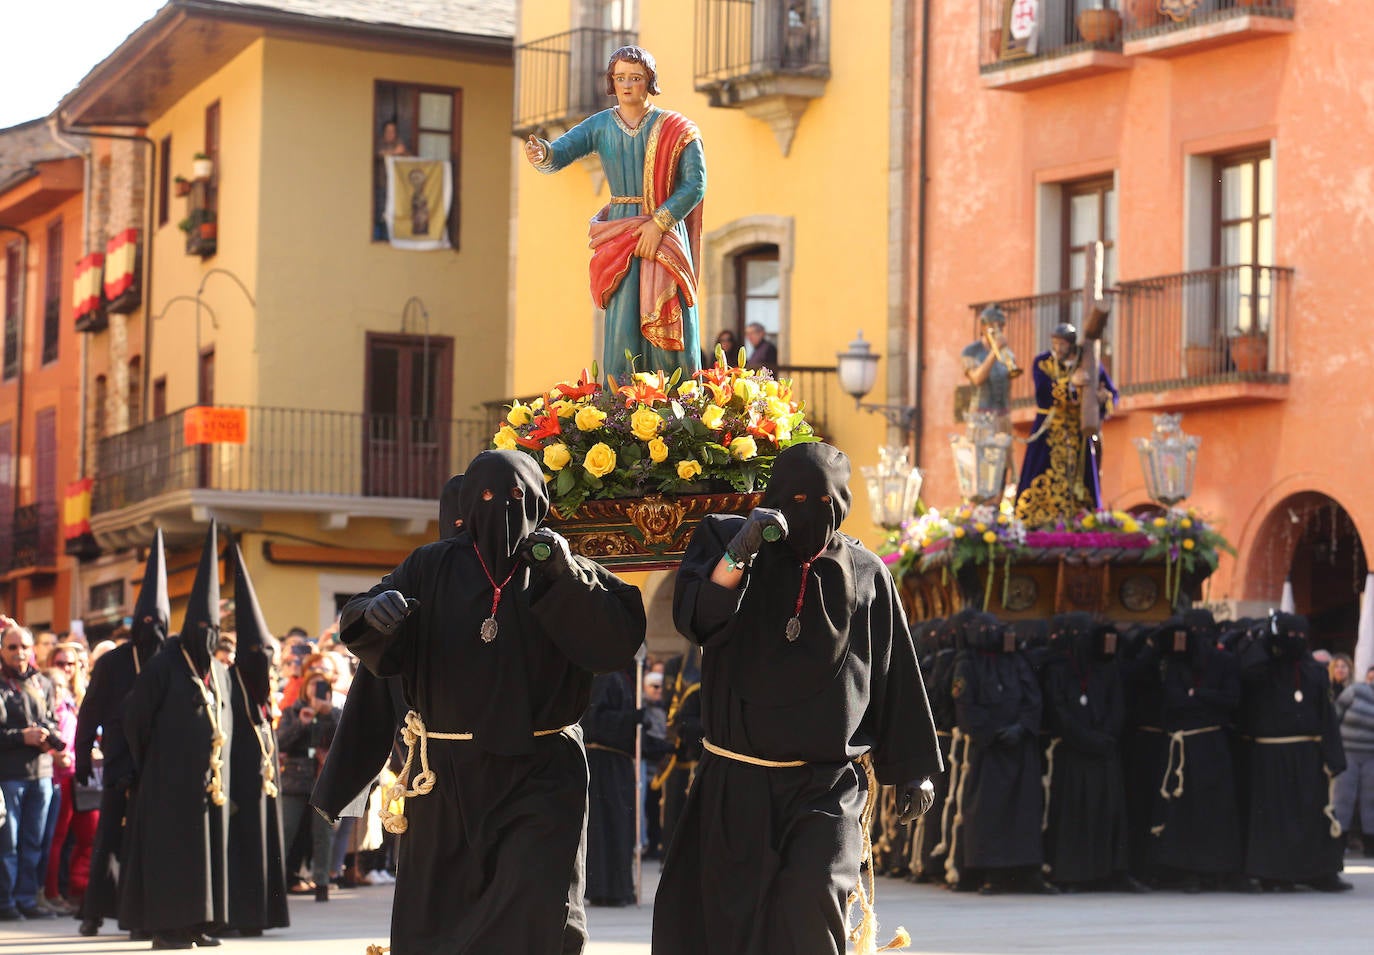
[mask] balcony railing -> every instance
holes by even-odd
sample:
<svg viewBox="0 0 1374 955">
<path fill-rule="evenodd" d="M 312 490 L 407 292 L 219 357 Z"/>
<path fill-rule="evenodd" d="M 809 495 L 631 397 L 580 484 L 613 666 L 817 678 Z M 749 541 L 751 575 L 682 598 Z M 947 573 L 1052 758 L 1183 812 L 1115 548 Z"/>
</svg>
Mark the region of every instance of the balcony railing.
<svg viewBox="0 0 1374 955">
<path fill-rule="evenodd" d="M 1242 381 L 1286 382 L 1288 370 L 1288 336 L 1292 269 L 1239 265 L 1120 283 L 1121 310 L 1116 363 L 1118 386 L 1126 393 Z"/>
<path fill-rule="evenodd" d="M 1292 269 L 1263 266 L 1238 265 L 1122 282 L 1114 291 L 1112 312 L 1103 343 L 1102 362 L 1123 394 L 1245 382 L 1278 383 L 1287 382 Z M 1029 373 L 1011 381 L 1012 408 L 1031 406 L 1034 399 L 1033 377 L 1029 372 L 1035 355 L 1047 349 L 1052 328 L 1063 321 L 1081 325 L 1083 293 L 1076 289 L 996 302 L 1007 316 L 1006 337 L 1019 365 Z M 977 315 L 988 302 L 971 305 L 977 335 Z"/>
<path fill-rule="evenodd" d="M 1011 0 L 980 0 L 979 70 L 984 74 L 1021 65 L 1033 60 L 1043 60 L 1091 50 L 1120 52 L 1122 47 L 1121 16 L 1116 10 L 1096 10 L 1098 3 L 1087 0 L 1045 0 L 1025 7 L 1036 11 L 1034 22 L 1017 18 L 1021 8 Z"/>
<path fill-rule="evenodd" d="M 610 54 L 621 47 L 637 43 L 637 33 L 583 28 L 529 42 L 517 47 L 515 63 L 517 89 L 513 134 L 522 138 L 555 127 L 568 128 L 613 103 L 605 89 L 605 72 Z"/>
<path fill-rule="evenodd" d="M 53 567 L 56 563 L 58 551 L 58 505 L 54 502 L 39 502 L 15 508 L 7 548 L 4 541 L 0 541 L 0 572 L 36 567 Z"/>
<path fill-rule="evenodd" d="M 491 433 L 483 420 L 443 419 L 295 409 L 246 407 L 247 437 L 246 444 L 186 444 L 184 432 L 185 409 L 120 434 L 100 440 L 97 451 L 97 475 L 92 506 L 93 513 L 104 513 L 171 492 L 195 489 L 273 494 L 436 499 L 447 477 L 462 470 L 477 452 L 489 446 Z"/>
<path fill-rule="evenodd" d="M 1294 18 L 1296 0 L 1200 0 L 1191 12 L 1177 20 L 1161 12 L 1156 2 L 1141 1 L 1127 4 L 1124 11 L 1124 29 L 1126 41 L 1131 41 L 1186 30 L 1243 16 L 1258 16 L 1290 20 Z"/>
<path fill-rule="evenodd" d="M 829 77 L 829 0 L 696 0 L 695 90 L 710 93 L 712 106 L 729 106 L 737 104 L 732 90 L 743 81 L 782 76 Z"/>
</svg>

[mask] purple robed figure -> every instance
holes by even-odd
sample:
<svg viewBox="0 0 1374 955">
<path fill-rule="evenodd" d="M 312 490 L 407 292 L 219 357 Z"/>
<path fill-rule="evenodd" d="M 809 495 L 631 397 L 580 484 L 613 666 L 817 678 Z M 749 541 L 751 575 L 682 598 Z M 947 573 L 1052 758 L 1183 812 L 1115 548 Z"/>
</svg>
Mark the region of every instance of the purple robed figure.
<svg viewBox="0 0 1374 955">
<path fill-rule="evenodd" d="M 1032 365 L 1037 411 L 1018 486 L 1016 514 L 1029 528 L 1052 525 L 1085 510 L 1097 510 L 1101 505 L 1099 474 L 1100 438 L 1083 433 L 1081 420 L 1082 378 L 1072 326 L 1060 326 L 1052 337 L 1050 350 L 1037 355 Z M 1106 410 L 1114 406 L 1120 395 L 1105 370 L 1099 369 L 1096 396 Z M 1059 334 L 1062 328 L 1070 334 Z"/>
</svg>

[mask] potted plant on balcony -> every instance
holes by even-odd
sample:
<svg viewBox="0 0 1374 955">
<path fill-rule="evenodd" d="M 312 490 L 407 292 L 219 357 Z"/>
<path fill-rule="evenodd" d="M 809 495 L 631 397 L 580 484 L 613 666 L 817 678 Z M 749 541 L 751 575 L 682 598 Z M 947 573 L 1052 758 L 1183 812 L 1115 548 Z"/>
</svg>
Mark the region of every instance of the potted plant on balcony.
<svg viewBox="0 0 1374 955">
<path fill-rule="evenodd" d="M 1159 9 L 1158 0 L 1126 0 L 1125 7 L 1127 30 L 1139 30 L 1152 28 L 1162 22 L 1163 16 Z"/>
<path fill-rule="evenodd" d="M 1241 373 L 1253 373 L 1267 371 L 1268 345 L 1267 331 L 1252 329 L 1234 329 L 1229 339 L 1230 352 L 1237 371 Z"/>
<path fill-rule="evenodd" d="M 1119 38 L 1121 26 L 1121 14 L 1110 6 L 1108 0 L 1088 0 L 1091 5 L 1078 12 L 1076 22 L 1079 33 L 1085 42 L 1096 45 L 1112 42 Z"/>
<path fill-rule="evenodd" d="M 193 178 L 200 180 L 208 180 L 211 176 L 213 172 L 213 162 L 209 156 L 204 153 L 196 153 L 193 157 Z"/>
<path fill-rule="evenodd" d="M 192 183 L 185 177 L 178 175 L 173 179 L 174 191 L 175 196 L 179 198 L 189 195 Z"/>
</svg>

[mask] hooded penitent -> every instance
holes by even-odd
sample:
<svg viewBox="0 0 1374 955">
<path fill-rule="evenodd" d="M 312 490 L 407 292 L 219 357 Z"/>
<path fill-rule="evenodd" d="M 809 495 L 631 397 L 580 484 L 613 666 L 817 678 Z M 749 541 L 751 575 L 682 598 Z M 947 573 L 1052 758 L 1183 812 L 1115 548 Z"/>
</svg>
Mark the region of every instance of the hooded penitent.
<svg viewBox="0 0 1374 955">
<path fill-rule="evenodd" d="M 208 672 L 219 632 L 219 601 L 220 595 L 216 525 L 212 522 L 205 539 L 199 564 L 180 633 L 181 644 L 198 672 L 203 675 Z"/>
<path fill-rule="evenodd" d="M 166 563 L 163 533 L 158 527 L 148 555 L 143 582 L 132 614 L 131 641 L 141 660 L 145 661 L 160 648 L 167 636 L 170 623 L 170 603 L 168 595 Z"/>
<path fill-rule="evenodd" d="M 810 561 L 827 546 L 849 511 L 852 497 L 848 485 L 852 470 L 848 457 L 836 447 L 820 443 L 809 443 L 786 448 L 774 461 L 769 485 L 761 501 L 761 506 L 782 511 L 788 526 L 787 545 L 801 561 Z"/>
<path fill-rule="evenodd" d="M 1309 629 L 1307 618 L 1293 614 L 1277 613 L 1271 617 L 1269 627 L 1269 642 L 1271 655 L 1278 657 L 1299 658 L 1306 654 Z"/>
<path fill-rule="evenodd" d="M 449 479 L 442 490 L 439 501 L 438 535 L 440 540 L 446 540 L 456 536 L 459 532 L 461 524 L 460 503 L 460 495 L 463 484 L 464 474 L 457 474 Z"/>
<path fill-rule="evenodd" d="M 520 452 L 496 450 L 481 452 L 471 463 L 459 484 L 457 496 L 458 514 L 463 521 L 462 532 L 470 536 L 487 571 L 498 586 L 511 573 L 516 562 L 516 551 L 523 538 L 535 530 L 548 514 L 549 500 L 540 468 L 530 456 Z"/>
<path fill-rule="evenodd" d="M 260 708 L 270 702 L 270 675 L 271 653 L 264 638 L 270 634 L 265 621 L 239 547 L 236 541 L 229 546 L 228 553 L 234 579 L 234 594 L 237 623 L 235 667 L 254 706 L 255 723 L 261 718 Z"/>
</svg>

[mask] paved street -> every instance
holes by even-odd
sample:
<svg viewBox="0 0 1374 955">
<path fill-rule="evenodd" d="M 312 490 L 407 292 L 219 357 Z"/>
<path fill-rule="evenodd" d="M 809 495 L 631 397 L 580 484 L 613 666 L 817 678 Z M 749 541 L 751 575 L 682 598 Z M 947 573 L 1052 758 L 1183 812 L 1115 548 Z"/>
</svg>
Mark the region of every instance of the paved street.
<svg viewBox="0 0 1374 955">
<path fill-rule="evenodd" d="M 1091 895 L 1051 898 L 958 896 L 942 891 L 884 879 L 878 886 L 879 912 L 886 930 L 903 923 L 917 939 L 910 951 L 924 955 L 998 955 L 1002 953 L 1054 953 L 1060 955 L 1129 955 L 1169 951 L 1170 955 L 1290 955 L 1294 951 L 1320 951 L 1324 955 L 1368 951 L 1362 923 L 1374 897 L 1374 866 L 1353 864 L 1346 873 L 1357 889 L 1340 897 L 1303 892 L 1292 895 Z M 226 940 L 221 951 L 268 955 L 362 955 L 367 944 L 384 940 L 392 888 L 379 886 L 340 891 L 328 905 L 305 898 L 292 900 L 292 927 L 260 939 Z M 0 955 L 100 955 L 148 950 L 148 943 L 131 943 L 114 933 L 87 940 L 74 934 L 75 921 L 25 923 L 0 930 Z M 591 911 L 593 942 L 587 955 L 649 955 L 650 908 Z M 652 889 L 655 871 L 647 871 L 646 884 Z"/>
</svg>

